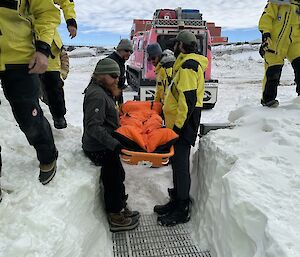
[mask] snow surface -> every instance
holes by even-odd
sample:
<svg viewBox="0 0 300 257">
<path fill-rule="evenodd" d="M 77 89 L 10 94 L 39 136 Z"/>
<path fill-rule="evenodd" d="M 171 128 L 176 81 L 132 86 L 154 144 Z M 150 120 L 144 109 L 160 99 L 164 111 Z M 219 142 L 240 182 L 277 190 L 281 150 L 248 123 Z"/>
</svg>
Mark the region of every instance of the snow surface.
<svg viewBox="0 0 300 257">
<path fill-rule="evenodd" d="M 72 51 L 68 53 L 69 57 L 74 58 L 91 57 L 96 56 L 96 51 L 98 50 L 93 48 L 87 47 L 80 47 L 82 48 L 77 48 Z"/>
<path fill-rule="evenodd" d="M 296 97 L 293 72 L 289 63 L 284 67 L 280 86 L 278 90 L 279 108 L 275 109 L 264 108 L 259 105 L 261 94 L 261 81 L 263 74 L 263 63 L 256 50 L 257 46 L 218 47 L 212 51 L 216 53 L 213 62 L 213 76 L 219 80 L 218 102 L 213 110 L 202 111 L 202 123 L 217 123 L 230 122 L 235 124 L 235 128 L 213 131 L 202 138 L 192 150 L 192 188 L 191 192 L 194 202 L 192 212 L 192 220 L 189 224 L 197 241 L 201 247 L 211 249 L 212 256 L 225 257 L 296 257 L 300 256 L 300 198 L 300 146 L 300 99 Z M 112 256 L 112 243 L 103 207 L 103 202 L 99 194 L 99 168 L 92 165 L 81 151 L 83 89 L 87 86 L 96 63 L 102 56 L 96 57 L 71 58 L 71 72 L 65 83 L 68 129 L 53 131 L 59 154 L 57 175 L 49 185 L 43 187 L 38 181 L 38 165 L 33 148 L 29 147 L 25 137 L 19 129 L 11 113 L 10 107 L 0 89 L 0 124 L 3 167 L 1 182 L 3 189 L 3 199 L 0 205 L 0 257 L 52 257 L 78 256 L 83 257 Z M 126 188 L 129 195 L 129 205 L 146 215 L 152 213 L 153 206 L 158 203 L 165 203 L 167 199 L 166 188 L 171 186 L 171 170 L 169 166 L 158 169 L 124 165 L 126 172 Z M 46 116 L 52 125 L 51 116 L 47 106 L 41 104 Z M 125 99 L 132 99 L 135 93 L 127 89 Z"/>
</svg>

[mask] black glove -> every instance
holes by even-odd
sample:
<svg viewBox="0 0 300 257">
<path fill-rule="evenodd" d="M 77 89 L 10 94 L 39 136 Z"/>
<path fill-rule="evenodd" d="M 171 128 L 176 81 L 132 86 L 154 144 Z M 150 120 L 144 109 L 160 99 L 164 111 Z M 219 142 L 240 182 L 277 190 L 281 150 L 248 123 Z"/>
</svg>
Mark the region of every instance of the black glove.
<svg viewBox="0 0 300 257">
<path fill-rule="evenodd" d="M 176 134 L 180 135 L 181 129 L 179 128 L 175 125 L 173 126 L 173 130 Z"/>
<path fill-rule="evenodd" d="M 75 19 L 71 18 L 72 19 L 69 19 L 66 21 L 67 27 L 72 26 L 76 28 L 77 30 L 77 23 Z"/>
<path fill-rule="evenodd" d="M 125 149 L 123 145 L 121 144 L 119 144 L 115 147 L 114 152 L 117 154 L 121 154 L 122 149 Z"/>
<path fill-rule="evenodd" d="M 267 47 L 268 49 L 268 39 L 271 39 L 271 37 L 270 33 L 263 33 L 262 36 L 262 43 L 259 50 L 259 54 L 260 54 L 263 59 L 265 54 Z"/>
<path fill-rule="evenodd" d="M 259 49 L 259 53 L 262 58 L 264 58 L 265 52 L 263 44 L 262 43 Z"/>
<path fill-rule="evenodd" d="M 262 44 L 267 42 L 268 38 L 272 39 L 271 38 L 271 34 L 269 33 L 263 33 L 262 36 Z"/>
</svg>

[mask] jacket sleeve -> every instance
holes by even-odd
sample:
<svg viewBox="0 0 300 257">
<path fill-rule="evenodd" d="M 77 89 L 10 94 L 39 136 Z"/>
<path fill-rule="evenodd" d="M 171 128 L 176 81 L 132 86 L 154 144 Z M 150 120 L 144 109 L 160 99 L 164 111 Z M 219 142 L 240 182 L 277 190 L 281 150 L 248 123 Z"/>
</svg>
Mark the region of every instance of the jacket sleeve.
<svg viewBox="0 0 300 257">
<path fill-rule="evenodd" d="M 162 97 L 164 93 L 164 86 L 163 82 L 162 72 L 161 72 L 163 68 L 162 67 L 157 75 L 156 84 L 155 96 L 154 101 L 159 102 L 163 101 L 162 100 Z"/>
<path fill-rule="evenodd" d="M 259 21 L 259 27 L 258 27 L 261 33 L 271 33 L 273 24 L 273 20 L 277 18 L 276 17 L 278 12 L 278 5 L 270 3 L 268 3 L 265 8 L 263 13 Z"/>
<path fill-rule="evenodd" d="M 54 2 L 60 6 L 62 10 L 64 15 L 65 21 L 67 21 L 71 19 L 76 19 L 76 15 L 74 1 L 72 0 L 55 0 Z"/>
<path fill-rule="evenodd" d="M 179 78 L 178 83 L 176 87 L 178 92 L 178 104 L 177 115 L 175 121 L 173 130 L 178 134 L 179 134 L 186 121 L 195 108 L 197 101 L 197 78 L 198 76 L 196 71 L 190 68 L 182 68 L 178 71 L 179 73 Z"/>
<path fill-rule="evenodd" d="M 105 99 L 100 97 L 95 97 L 90 99 L 89 98 L 89 103 L 86 107 L 85 112 L 86 113 L 88 114 L 89 118 L 86 125 L 86 130 L 88 135 L 107 147 L 109 149 L 113 151 L 115 150 L 118 145 L 120 145 L 120 142 L 116 139 L 111 136 L 111 135 L 103 125 L 105 120 L 105 113 L 106 106 Z"/>
<path fill-rule="evenodd" d="M 50 46 L 51 46 L 53 39 L 55 30 L 60 23 L 60 12 L 54 5 L 52 0 L 29 0 L 29 8 L 30 14 L 32 14 L 34 18 L 34 25 L 36 41 L 41 41 L 48 44 Z"/>
</svg>

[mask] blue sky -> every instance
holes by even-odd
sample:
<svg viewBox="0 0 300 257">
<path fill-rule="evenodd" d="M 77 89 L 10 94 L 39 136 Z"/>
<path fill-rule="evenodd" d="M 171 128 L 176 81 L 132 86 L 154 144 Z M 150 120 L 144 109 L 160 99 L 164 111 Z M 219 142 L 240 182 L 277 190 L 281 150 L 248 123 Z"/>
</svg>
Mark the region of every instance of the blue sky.
<svg viewBox="0 0 300 257">
<path fill-rule="evenodd" d="M 228 36 L 230 42 L 243 41 L 251 41 L 260 38 L 260 34 L 257 29 L 258 20 L 267 1 L 261 0 L 213 0 L 209 1 L 199 0 L 163 0 L 163 6 L 161 0 L 142 1 L 140 0 L 123 1 L 113 0 L 89 0 L 87 5 L 87 0 L 75 0 L 75 7 L 77 15 L 78 31 L 78 36 L 74 39 L 69 39 L 63 17 L 59 31 L 62 37 L 64 44 L 81 45 L 115 46 L 121 38 L 128 38 L 133 19 L 151 19 L 154 11 L 159 8 L 172 9 L 178 7 L 195 9 L 199 9 L 203 14 L 203 18 L 210 22 L 215 22 L 217 26 L 223 26 L 222 36 Z"/>
</svg>

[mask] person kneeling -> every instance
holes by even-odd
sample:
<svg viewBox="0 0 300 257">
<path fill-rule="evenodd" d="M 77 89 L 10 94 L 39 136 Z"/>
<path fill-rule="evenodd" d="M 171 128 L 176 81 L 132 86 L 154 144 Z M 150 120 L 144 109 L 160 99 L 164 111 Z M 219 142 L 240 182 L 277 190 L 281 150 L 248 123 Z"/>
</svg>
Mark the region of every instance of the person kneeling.
<svg viewBox="0 0 300 257">
<path fill-rule="evenodd" d="M 104 188 L 104 197 L 106 210 L 108 214 L 108 219 L 111 232 L 130 230 L 138 227 L 140 214 L 136 211 L 130 211 L 125 204 L 128 197 L 125 193 L 125 187 L 124 183 L 125 177 L 125 172 L 119 156 L 123 147 L 119 141 L 112 136 L 114 130 L 119 127 L 119 117 L 114 98 L 120 94 L 120 90 L 118 87 L 118 80 L 120 73 L 119 65 L 112 59 L 106 58 L 99 61 L 97 64 L 88 87 L 85 90 L 85 94 L 83 106 L 84 115 L 83 124 L 84 130 L 82 140 L 82 146 L 85 153 L 97 166 L 101 166 L 101 178 Z"/>
</svg>

